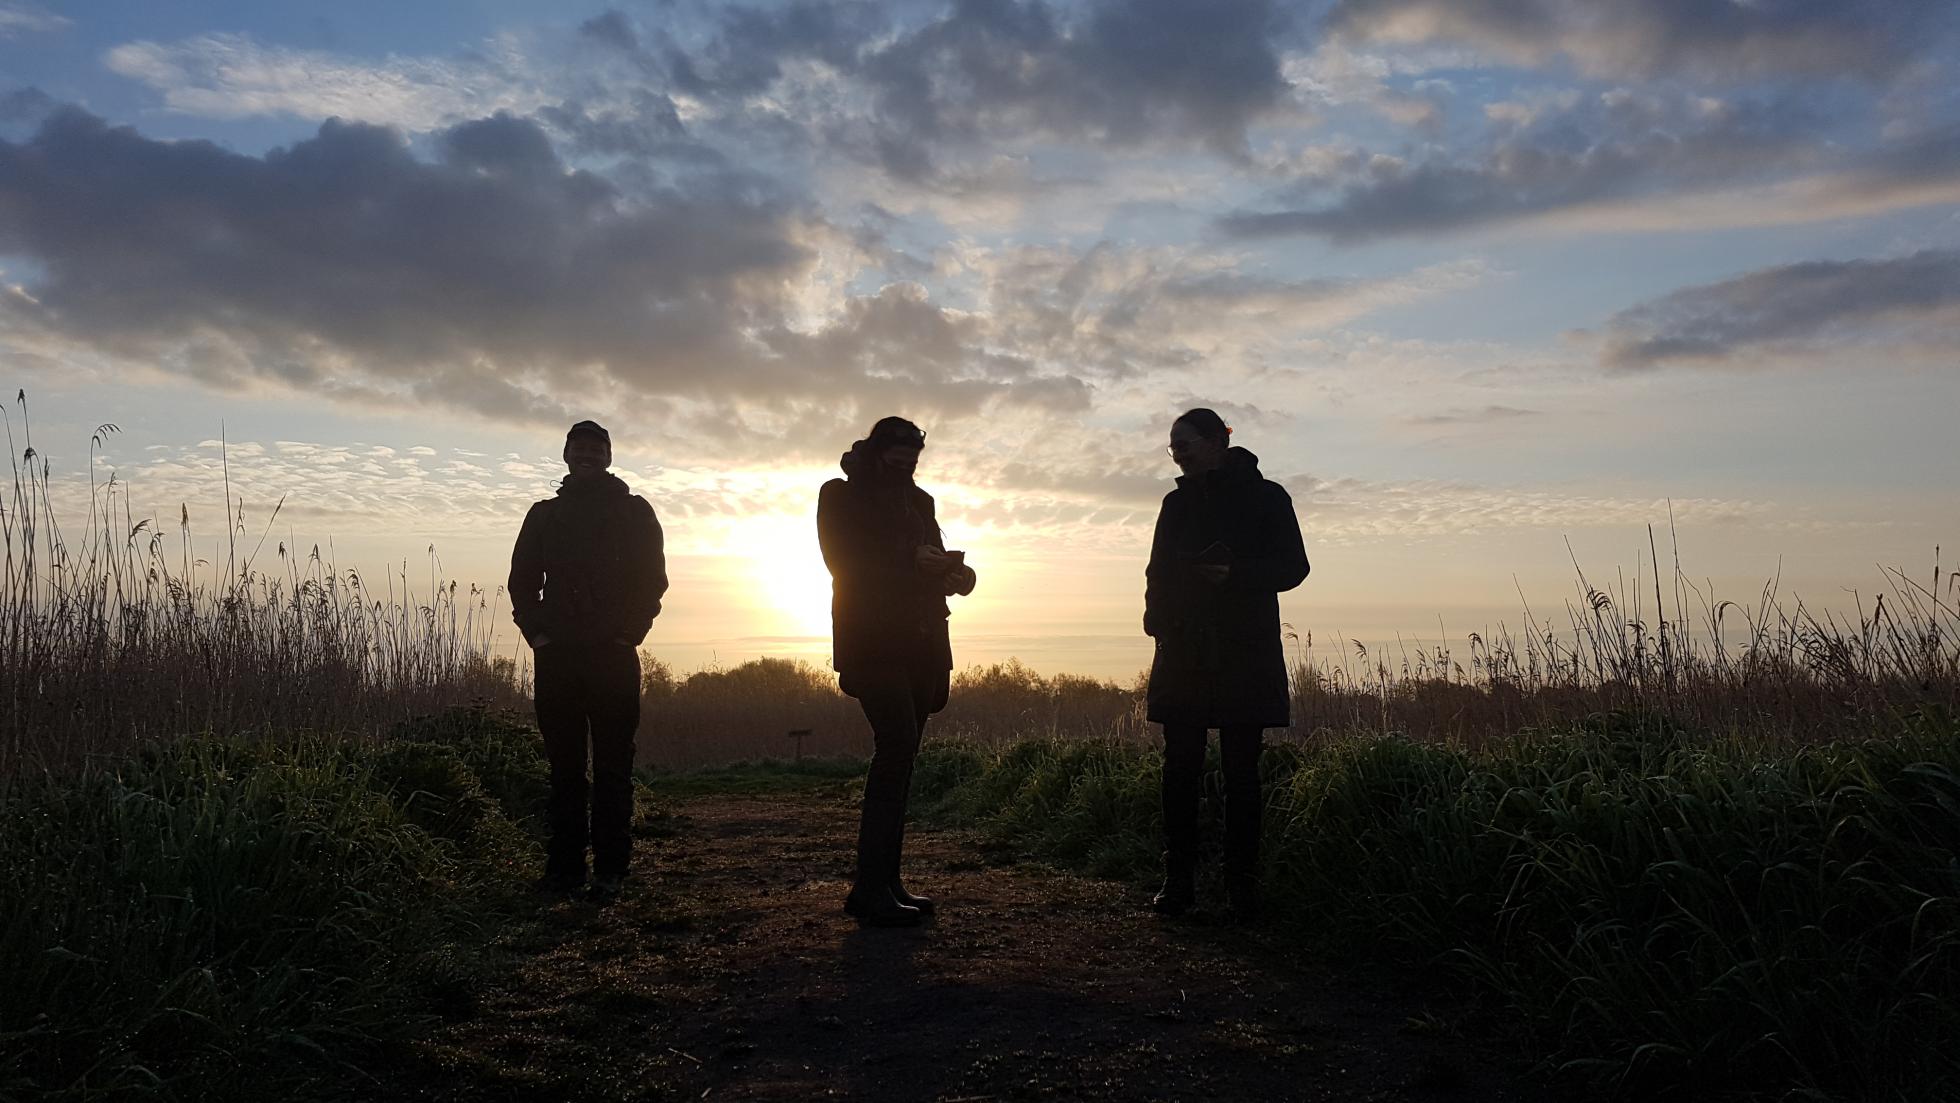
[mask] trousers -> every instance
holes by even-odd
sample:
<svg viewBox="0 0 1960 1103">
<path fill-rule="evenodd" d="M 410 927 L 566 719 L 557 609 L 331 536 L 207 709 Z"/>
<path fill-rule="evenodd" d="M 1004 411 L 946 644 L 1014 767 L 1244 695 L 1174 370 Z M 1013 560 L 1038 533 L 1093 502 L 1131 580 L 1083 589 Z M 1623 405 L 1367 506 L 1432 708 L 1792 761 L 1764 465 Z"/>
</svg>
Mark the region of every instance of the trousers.
<svg viewBox="0 0 1960 1103">
<path fill-rule="evenodd" d="M 1254 726 L 1229 726 L 1220 729 L 1220 746 L 1224 778 L 1226 871 L 1231 878 L 1256 876 L 1263 809 L 1258 766 L 1264 729 Z M 1167 853 L 1188 862 L 1198 850 L 1198 817 L 1208 729 L 1167 724 L 1163 729 L 1164 747 L 1161 794 Z"/>
<path fill-rule="evenodd" d="M 949 673 L 944 670 L 896 666 L 852 675 L 843 687 L 857 699 L 873 731 L 874 750 L 865 785 L 859 834 L 857 877 L 861 884 L 880 884 L 896 879 L 903 843 L 905 809 L 915 763 L 929 715 L 946 704 Z"/>
<path fill-rule="evenodd" d="M 597 876 L 624 876 L 630 863 L 633 798 L 631 776 L 636 750 L 635 739 L 640 717 L 640 670 L 637 649 L 625 644 L 556 643 L 536 650 L 535 709 L 550 768 L 550 794 L 548 804 L 547 874 L 583 875 L 589 844 Z"/>
</svg>

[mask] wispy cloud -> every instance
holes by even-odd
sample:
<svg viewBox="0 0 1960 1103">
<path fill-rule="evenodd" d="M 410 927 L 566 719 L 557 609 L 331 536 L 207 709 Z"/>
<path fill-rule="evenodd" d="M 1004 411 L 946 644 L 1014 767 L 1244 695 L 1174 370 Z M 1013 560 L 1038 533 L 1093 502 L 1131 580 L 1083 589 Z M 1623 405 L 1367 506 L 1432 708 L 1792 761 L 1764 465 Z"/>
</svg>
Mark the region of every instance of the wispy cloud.
<svg viewBox="0 0 1960 1103">
<path fill-rule="evenodd" d="M 1940 0 L 1870 0 L 1854 4 L 1631 3 L 1609 0 L 1339 0 L 1325 22 L 1333 34 L 1375 42 L 1465 44 L 1504 62 L 1538 66 L 1560 57 L 1591 74 L 1619 78 L 1685 74 L 1731 80 L 1777 75 L 1835 76 L 1848 72 L 1870 77 L 1888 75 L 1931 46 L 1933 29 L 1951 24 L 1951 7 Z"/>
<path fill-rule="evenodd" d="M 500 109 L 529 112 L 544 102 L 544 95 L 506 58 L 483 54 L 462 58 L 393 57 L 377 62 L 357 61 L 326 52 L 267 45 L 245 34 L 209 34 L 170 43 L 135 41 L 107 50 L 102 61 L 109 70 L 152 87 L 170 109 L 209 118 L 230 119 L 267 115 L 287 115 L 308 120 L 339 118 L 426 130 Z"/>
<path fill-rule="evenodd" d="M 1951 354 L 1960 343 L 1951 338 L 1953 321 L 1960 320 L 1960 251 L 1928 250 L 1893 259 L 1807 262 L 1760 270 L 1717 283 L 1682 289 L 1618 313 L 1608 322 L 1603 360 L 1609 368 L 1625 371 L 1651 369 L 1674 363 L 1737 361 L 1762 355 L 1809 351 L 1838 342 L 1872 338 L 1876 332 L 1897 345 L 1911 342 L 1916 331 L 1899 328 L 1901 322 L 1926 322 L 1926 333 Z"/>
<path fill-rule="evenodd" d="M 1246 210 L 1223 216 L 1220 226 L 1242 239 L 1307 234 L 1346 244 L 1424 232 L 1452 231 L 1545 217 L 1615 202 L 1637 203 L 1650 196 L 1699 191 L 1780 177 L 1827 162 L 1827 148 L 1818 141 L 1809 108 L 1793 101 L 1729 101 L 1697 96 L 1651 95 L 1622 90 L 1533 104 L 1499 102 L 1486 109 L 1490 127 L 1481 148 L 1467 156 L 1439 151 L 1411 158 L 1356 151 L 1345 157 L 1326 157 L 1290 185 L 1295 201 L 1270 210 Z"/>
<path fill-rule="evenodd" d="M 62 30 L 73 25 L 73 21 L 37 5 L 16 0 L 6 0 L 0 3 L 0 39 L 11 38 L 26 34 L 45 33 Z"/>
<path fill-rule="evenodd" d="M 1490 404 L 1478 409 L 1455 409 L 1439 413 L 1417 416 L 1409 419 L 1412 424 L 1427 426 L 1447 426 L 1473 424 L 1505 423 L 1542 416 L 1542 411 L 1499 404 Z"/>
</svg>

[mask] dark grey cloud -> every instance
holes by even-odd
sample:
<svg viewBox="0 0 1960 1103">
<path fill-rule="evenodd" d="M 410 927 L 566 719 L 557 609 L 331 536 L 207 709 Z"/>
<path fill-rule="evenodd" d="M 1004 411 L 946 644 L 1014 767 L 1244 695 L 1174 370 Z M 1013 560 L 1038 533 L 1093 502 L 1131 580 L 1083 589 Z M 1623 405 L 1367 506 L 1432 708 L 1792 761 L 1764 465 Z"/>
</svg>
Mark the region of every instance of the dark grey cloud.
<svg viewBox="0 0 1960 1103">
<path fill-rule="evenodd" d="M 1131 0 L 1097 5 L 1083 23 L 1066 27 L 1046 4 L 960 0 L 948 15 L 870 53 L 862 72 L 876 90 L 880 133 L 886 144 L 886 166 L 899 176 L 915 171 L 935 145 L 976 141 L 990 136 L 1036 134 L 1135 146 L 1170 139 L 1194 141 L 1228 156 L 1242 153 L 1247 125 L 1278 103 L 1289 87 L 1281 73 L 1274 39 L 1285 23 L 1266 0 Z"/>
<path fill-rule="evenodd" d="M 579 28 L 579 33 L 589 39 L 630 53 L 640 49 L 640 43 L 637 33 L 626 16 L 618 10 L 609 10 L 582 23 Z"/>
<path fill-rule="evenodd" d="M 806 2 L 771 7 L 738 6 L 726 9 L 706 42 L 683 44 L 671 40 L 642 52 L 681 92 L 738 112 L 746 99 L 776 86 L 790 62 L 817 62 L 868 98 L 868 111 L 826 103 L 817 137 L 831 147 L 909 181 L 937 180 L 945 151 L 1043 137 L 1126 146 L 1166 143 L 1195 144 L 1232 157 L 1243 155 L 1246 127 L 1280 103 L 1290 87 L 1281 73 L 1278 42 L 1292 23 L 1272 0 L 1103 0 L 1072 10 L 1038 0 L 958 0 L 924 20 L 894 26 L 887 6 L 856 2 Z"/>
<path fill-rule="evenodd" d="M 849 301 L 840 317 L 809 331 L 792 328 L 817 241 L 848 238 L 758 176 L 703 176 L 687 187 L 643 188 L 628 196 L 606 177 L 565 167 L 538 123 L 501 113 L 435 134 L 432 160 L 419 160 L 396 131 L 329 120 L 313 138 L 251 158 L 202 141 L 162 142 L 65 107 L 22 143 L 0 141 L 0 251 L 37 262 L 29 299 L 8 300 L 13 320 L 95 348 L 160 364 L 220 386 L 262 379 L 354 401 L 432 401 L 514 420 L 555 419 L 560 403 L 609 392 L 639 400 L 736 398 L 763 408 L 818 397 L 843 405 L 901 394 L 912 407 L 966 415 L 998 401 L 1050 408 L 1082 403 L 1086 386 L 987 350 L 967 319 L 898 291 Z"/>
<path fill-rule="evenodd" d="M 677 106 L 668 95 L 641 88 L 629 95 L 627 104 L 594 108 L 574 101 L 543 106 L 536 117 L 559 137 L 567 150 L 576 155 L 693 161 L 711 164 L 722 163 L 724 158 L 710 146 L 693 138 L 680 118 Z"/>
<path fill-rule="evenodd" d="M 28 86 L 0 93 L 0 123 L 38 122 L 56 108 L 56 102 L 39 88 Z"/>
<path fill-rule="evenodd" d="M 1607 325 L 1604 363 L 1613 370 L 1630 371 L 1658 368 L 1673 362 L 1720 362 L 1744 355 L 1861 336 L 1871 324 L 1917 318 L 1933 320 L 1960 309 L 1960 250 L 1927 250 L 1896 259 L 1805 262 L 1765 269 L 1717 283 L 1683 289 L 1616 314 Z"/>
<path fill-rule="evenodd" d="M 706 44 L 690 50 L 669 41 L 660 51 L 661 58 L 679 90 L 698 96 L 745 96 L 764 91 L 783 75 L 783 63 L 799 60 L 820 61 L 840 72 L 853 72 L 861 63 L 861 52 L 887 31 L 889 24 L 882 6 L 855 0 L 801 0 L 775 8 L 732 5 L 721 10 L 717 32 Z"/>
<path fill-rule="evenodd" d="M 1452 231 L 1544 215 L 1606 201 L 1731 183 L 1759 181 L 1823 161 L 1826 151 L 1815 136 L 1816 116 L 1789 101 L 1714 103 L 1693 98 L 1662 100 L 1617 90 L 1513 123 L 1500 114 L 1482 149 L 1467 156 L 1426 150 L 1409 157 L 1336 158 L 1328 161 L 1334 174 L 1302 179 L 1292 188 L 1294 203 L 1277 209 L 1233 212 L 1219 221 L 1226 234 L 1249 238 L 1306 234 L 1348 244 L 1404 234 Z"/>
<path fill-rule="evenodd" d="M 1945 0 L 1771 0 L 1754 4 L 1722 0 L 1338 0 L 1324 22 L 1331 34 L 1364 40 L 1435 44 L 1466 44 L 1508 60 L 1536 64 L 1561 55 L 1586 72 L 1619 78 L 1685 74 L 1728 80 L 1781 75 L 1874 77 L 1894 73 L 1913 58 L 1937 51 L 1942 32 L 1952 30 L 1952 6 Z"/>
</svg>

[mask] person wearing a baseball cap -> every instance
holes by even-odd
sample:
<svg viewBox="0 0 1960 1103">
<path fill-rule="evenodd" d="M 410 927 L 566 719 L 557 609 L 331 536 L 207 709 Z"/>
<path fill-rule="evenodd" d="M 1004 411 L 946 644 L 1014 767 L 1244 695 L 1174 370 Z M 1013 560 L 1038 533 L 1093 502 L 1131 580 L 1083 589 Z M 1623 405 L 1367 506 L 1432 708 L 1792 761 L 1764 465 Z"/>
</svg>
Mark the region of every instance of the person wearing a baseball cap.
<svg viewBox="0 0 1960 1103">
<path fill-rule="evenodd" d="M 600 424 L 586 419 L 570 427 L 562 453 L 568 472 L 555 497 L 532 504 L 516 541 L 508 583 L 513 617 L 535 656 L 535 708 L 550 765 L 549 838 L 542 890 L 575 894 L 586 886 L 588 843 L 592 859 L 591 898 L 605 904 L 620 894 L 631 858 L 632 773 L 640 711 L 640 665 L 637 649 L 658 613 L 667 588 L 662 531 L 652 506 L 608 471 L 612 459 L 610 436 Z"/>
<path fill-rule="evenodd" d="M 946 551 L 931 496 L 912 481 L 926 435 L 903 417 L 883 417 L 840 461 L 846 478 L 829 480 L 820 490 L 817 520 L 822 555 L 833 580 L 833 661 L 843 692 L 857 698 L 872 729 L 874 748 L 863 795 L 854 884 L 843 909 L 868 927 L 916 926 L 935 909 L 933 900 L 907 892 L 898 874 L 909 785 L 927 717 L 947 705 L 951 665 L 947 596 L 971 594 L 977 579 L 959 551 Z"/>
</svg>

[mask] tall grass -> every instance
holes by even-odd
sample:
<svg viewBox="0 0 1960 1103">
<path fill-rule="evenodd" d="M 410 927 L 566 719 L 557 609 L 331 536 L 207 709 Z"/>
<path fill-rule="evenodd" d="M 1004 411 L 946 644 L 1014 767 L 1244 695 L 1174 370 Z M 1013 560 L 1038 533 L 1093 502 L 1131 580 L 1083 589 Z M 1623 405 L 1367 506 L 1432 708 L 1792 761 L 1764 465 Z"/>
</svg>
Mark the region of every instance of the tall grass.
<svg viewBox="0 0 1960 1103">
<path fill-rule="evenodd" d="M 1697 584 L 1676 565 L 1664 591 L 1656 559 L 1600 590 L 1575 562 L 1576 587 L 1557 624 L 1524 606 L 1521 630 L 1466 634 L 1459 643 L 1371 650 L 1359 642 L 1335 640 L 1335 654 L 1316 653 L 1312 633 L 1287 635 L 1296 652 L 1292 671 L 1293 733 L 1304 736 L 1366 731 L 1476 740 L 1506 737 L 1520 727 L 1565 724 L 1601 711 L 1639 710 L 1703 731 L 1809 741 L 1867 736 L 1890 718 L 1931 706 L 1960 711 L 1960 576 L 1942 571 L 1936 547 L 1930 578 L 1922 582 L 1898 567 L 1882 569 L 1882 588 L 1869 601 L 1858 595 L 1850 612 L 1820 610 L 1781 593 L 1780 578 L 1768 581 L 1748 605 L 1714 597 L 1712 584 Z"/>
<path fill-rule="evenodd" d="M 402 1037 L 441 1005 L 471 998 L 479 925 L 514 910 L 516 886 L 537 861 L 536 845 L 521 827 L 546 786 L 537 734 L 480 710 L 402 728 L 389 740 L 199 738 L 152 744 L 126 756 L 90 758 L 74 771 L 17 777 L 0 801 L 0 1098 L 267 1098 L 330 1084 L 333 1097 L 358 1096 L 359 1060 L 369 1043 Z"/>
<path fill-rule="evenodd" d="M 187 505 L 172 537 L 157 519 L 137 516 L 127 486 L 113 475 L 98 485 L 92 464 L 86 525 L 64 526 L 56 511 L 51 464 L 28 442 L 15 442 L 13 418 L 6 419 L 13 484 L 0 509 L 0 777 L 29 765 L 73 764 L 89 753 L 118 749 L 154 736 L 196 732 L 373 732 L 411 716 L 472 700 L 509 705 L 521 700 L 520 670 L 490 652 L 499 595 L 432 576 L 419 594 L 403 569 L 377 589 L 356 571 L 340 571 L 316 546 L 305 554 L 269 537 L 279 507 L 249 530 L 244 505 L 228 496 L 225 532 L 207 559 L 199 556 Z M 118 429 L 104 424 L 90 440 L 91 458 Z"/>
<path fill-rule="evenodd" d="M 1717 737 L 1801 743 L 1864 738 L 1899 729 L 1905 718 L 1934 707 L 1960 713 L 1960 586 L 1936 562 L 1928 585 L 1894 569 L 1869 610 L 1850 617 L 1781 598 L 1773 580 L 1747 610 L 1726 601 L 1708 604 L 1698 625 L 1687 618 L 1687 595 L 1707 592 L 1677 574 L 1681 609 L 1669 617 L 1644 620 L 1626 609 L 1647 598 L 1636 586 L 1595 591 L 1579 573 L 1580 599 L 1566 607 L 1567 623 L 1555 628 L 1526 610 L 1521 632 L 1469 633 L 1455 649 L 1447 643 L 1383 651 L 1341 640 L 1330 654 L 1288 627 L 1292 724 L 1279 735 L 1297 742 L 1318 742 L 1360 734 L 1476 744 L 1509 738 L 1523 728 L 1558 728 L 1600 713 L 1634 711 Z M 772 658 L 678 677 L 664 663 L 646 661 L 642 757 L 647 763 L 676 768 L 805 752 L 860 757 L 870 752 L 868 729 L 855 704 L 838 690 L 834 676 L 803 663 Z M 931 733 L 992 744 L 1023 738 L 1149 741 L 1143 674 L 1127 684 L 1067 674 L 1044 676 L 1012 661 L 955 672 L 948 705 L 932 722 Z M 797 744 L 786 733 L 800 728 L 812 732 Z"/>
<path fill-rule="evenodd" d="M 1267 889 L 1281 926 L 1331 952 L 1435 963 L 1490 995 L 1542 1032 L 1552 1066 L 1622 1096 L 1920 1100 L 1945 1098 L 1960 1076 L 1960 846 L 1960 721 L 1934 710 L 1906 720 L 1893 739 L 1775 747 L 1715 739 L 1648 715 L 1612 714 L 1575 727 L 1526 733 L 1479 749 L 1367 736 L 1271 747 L 1264 759 Z M 1113 741 L 1029 741 L 996 749 L 949 743 L 927 748 L 915 776 L 915 803 L 930 814 L 983 826 L 1046 857 L 1106 875 L 1148 879 L 1158 867 L 1157 761 L 1147 749 Z M 1206 783 L 1207 835 L 1216 849 L 1221 787 L 1214 760 Z"/>
</svg>

